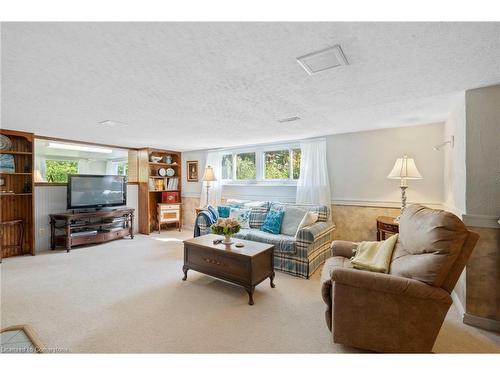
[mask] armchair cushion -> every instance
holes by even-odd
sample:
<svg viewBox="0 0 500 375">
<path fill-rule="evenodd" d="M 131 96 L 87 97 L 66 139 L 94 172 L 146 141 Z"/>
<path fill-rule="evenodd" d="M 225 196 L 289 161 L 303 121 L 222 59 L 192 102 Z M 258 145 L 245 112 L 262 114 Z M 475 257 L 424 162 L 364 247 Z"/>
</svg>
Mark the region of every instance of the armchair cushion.
<svg viewBox="0 0 500 375">
<path fill-rule="evenodd" d="M 436 286 L 442 286 L 445 279 L 462 249 L 464 243 L 468 235 L 468 230 L 462 221 L 454 215 L 446 211 L 432 209 L 418 205 L 411 205 L 404 211 L 399 224 L 400 231 L 399 238 L 394 251 L 390 269 L 390 274 L 418 280 Z"/>
</svg>

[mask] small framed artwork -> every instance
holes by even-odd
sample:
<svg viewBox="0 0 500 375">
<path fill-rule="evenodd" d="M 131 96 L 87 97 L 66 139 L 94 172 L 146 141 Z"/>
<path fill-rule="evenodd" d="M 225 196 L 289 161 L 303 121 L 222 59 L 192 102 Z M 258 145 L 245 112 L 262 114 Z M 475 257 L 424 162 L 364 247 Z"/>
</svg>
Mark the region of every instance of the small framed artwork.
<svg viewBox="0 0 500 375">
<path fill-rule="evenodd" d="M 198 161 L 187 161 L 187 181 L 190 182 L 198 182 L 199 177 L 198 176 Z"/>
</svg>

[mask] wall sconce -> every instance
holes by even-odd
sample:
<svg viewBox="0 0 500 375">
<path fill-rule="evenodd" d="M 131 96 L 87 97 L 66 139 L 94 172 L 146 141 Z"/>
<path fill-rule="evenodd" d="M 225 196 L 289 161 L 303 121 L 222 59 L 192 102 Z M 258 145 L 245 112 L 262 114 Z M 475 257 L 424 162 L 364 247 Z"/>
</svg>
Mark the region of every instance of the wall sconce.
<svg viewBox="0 0 500 375">
<path fill-rule="evenodd" d="M 450 140 L 444 142 L 433 147 L 434 150 L 436 151 L 440 151 L 446 144 L 450 144 L 450 147 L 453 148 L 454 146 L 454 136 L 451 136 Z"/>
</svg>

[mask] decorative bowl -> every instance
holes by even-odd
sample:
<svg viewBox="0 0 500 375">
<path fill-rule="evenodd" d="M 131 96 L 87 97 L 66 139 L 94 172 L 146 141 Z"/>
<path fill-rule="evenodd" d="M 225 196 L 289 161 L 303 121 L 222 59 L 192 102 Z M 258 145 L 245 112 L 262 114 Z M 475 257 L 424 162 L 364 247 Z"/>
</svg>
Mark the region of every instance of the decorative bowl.
<svg viewBox="0 0 500 375">
<path fill-rule="evenodd" d="M 11 146 L 12 148 L 12 144 L 11 139 L 4 135 L 0 135 L 0 150 L 10 150 Z"/>
<path fill-rule="evenodd" d="M 155 156 L 151 156 L 150 158 L 151 162 L 156 163 L 160 162 L 160 161 L 162 158 L 163 157 Z"/>
</svg>

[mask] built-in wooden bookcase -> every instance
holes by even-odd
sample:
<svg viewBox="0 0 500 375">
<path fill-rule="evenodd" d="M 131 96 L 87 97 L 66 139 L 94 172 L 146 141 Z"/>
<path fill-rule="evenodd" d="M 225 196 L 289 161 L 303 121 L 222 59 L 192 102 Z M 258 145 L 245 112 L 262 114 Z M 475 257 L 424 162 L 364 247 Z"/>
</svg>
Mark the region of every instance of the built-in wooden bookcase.
<svg viewBox="0 0 500 375">
<path fill-rule="evenodd" d="M 167 192 L 177 192 L 179 199 L 178 203 L 181 204 L 182 178 L 181 171 L 182 161 L 180 152 L 148 148 L 138 150 L 139 204 L 139 231 L 144 234 L 148 234 L 158 229 L 157 207 L 158 203 L 162 203 L 162 193 Z M 164 170 L 171 169 L 174 171 L 173 176 L 160 176 L 159 170 L 163 168 Z M 154 162 L 152 157 L 161 158 L 161 160 Z M 170 163 L 166 162 L 168 155 L 172 159 Z M 176 183 L 172 182 L 176 179 Z"/>
<path fill-rule="evenodd" d="M 22 249 L 11 246 L 16 243 L 20 237 L 21 225 L 2 224 L 0 229 L 2 258 L 7 257 L 25 254 L 35 254 L 34 233 L 34 153 L 33 134 L 5 129 L 0 129 L 0 133 L 10 139 L 12 146 L 6 150 L 0 150 L 0 155 L 12 155 L 14 162 L 14 172 L 0 172 L 0 176 L 3 184 L 0 188 L 0 197 L 1 213 L 0 222 L 7 223 L 22 219 L 23 243 Z"/>
</svg>

